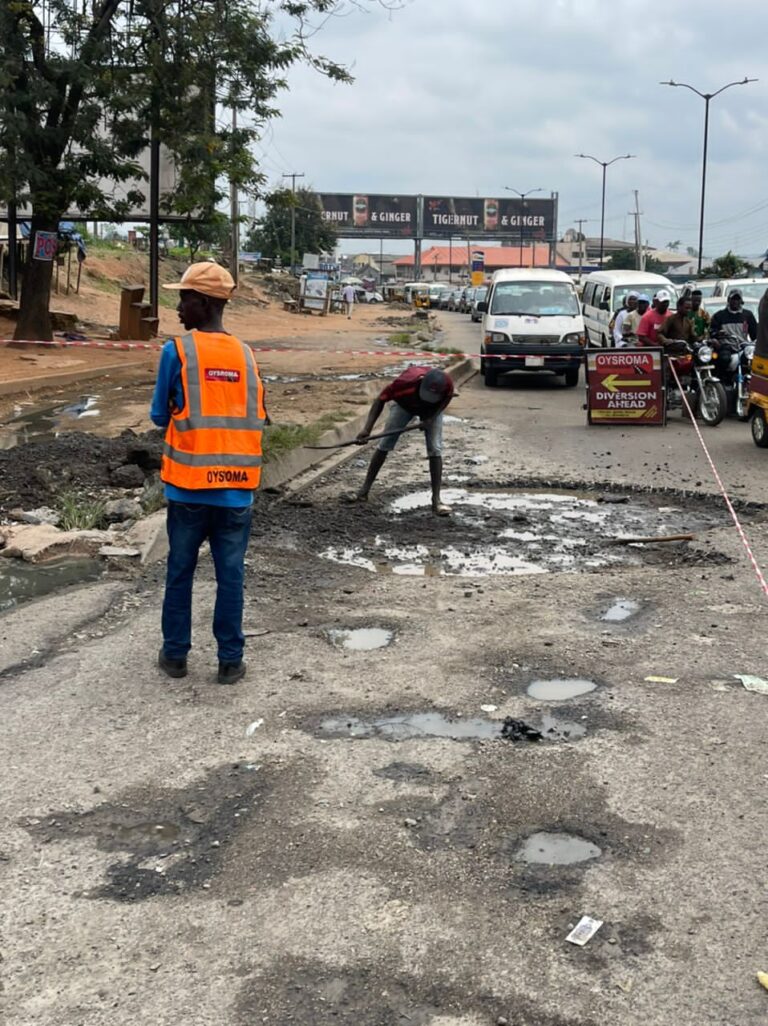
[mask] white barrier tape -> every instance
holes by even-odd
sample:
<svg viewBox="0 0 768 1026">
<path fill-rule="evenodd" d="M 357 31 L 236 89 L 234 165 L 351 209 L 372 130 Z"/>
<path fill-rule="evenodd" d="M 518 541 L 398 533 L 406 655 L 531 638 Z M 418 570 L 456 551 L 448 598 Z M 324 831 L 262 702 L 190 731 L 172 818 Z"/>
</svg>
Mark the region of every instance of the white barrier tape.
<svg viewBox="0 0 768 1026">
<path fill-rule="evenodd" d="M 714 462 L 711 456 L 682 386 L 672 359 L 668 358 L 667 363 L 675 380 L 685 406 L 698 438 L 709 464 L 713 475 L 722 495 L 751 563 L 763 593 L 768 597 L 768 584 L 757 562 L 745 532 Z"/>
</svg>

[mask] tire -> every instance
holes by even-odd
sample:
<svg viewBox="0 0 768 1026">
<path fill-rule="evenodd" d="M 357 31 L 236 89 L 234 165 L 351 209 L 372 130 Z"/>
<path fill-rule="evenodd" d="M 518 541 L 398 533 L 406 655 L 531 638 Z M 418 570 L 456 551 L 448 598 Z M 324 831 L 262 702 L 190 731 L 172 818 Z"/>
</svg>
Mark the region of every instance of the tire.
<svg viewBox="0 0 768 1026">
<path fill-rule="evenodd" d="M 697 407 L 697 414 L 704 424 L 711 427 L 719 425 L 726 415 L 727 409 L 727 398 L 724 388 L 720 382 L 710 378 L 706 378 L 702 381 L 701 392 L 698 398 Z"/>
<path fill-rule="evenodd" d="M 751 432 L 753 440 L 756 446 L 760 448 L 768 448 L 768 424 L 766 421 L 765 413 L 761 408 L 757 408 L 751 416 L 750 421 Z"/>
<path fill-rule="evenodd" d="M 564 372 L 564 383 L 566 387 L 576 387 L 579 382 L 580 367 L 575 368 L 570 368 Z"/>
<path fill-rule="evenodd" d="M 484 373 L 484 383 L 486 387 L 493 388 L 497 386 L 499 373 L 497 369 L 490 366 L 489 362 L 486 362 Z"/>
</svg>

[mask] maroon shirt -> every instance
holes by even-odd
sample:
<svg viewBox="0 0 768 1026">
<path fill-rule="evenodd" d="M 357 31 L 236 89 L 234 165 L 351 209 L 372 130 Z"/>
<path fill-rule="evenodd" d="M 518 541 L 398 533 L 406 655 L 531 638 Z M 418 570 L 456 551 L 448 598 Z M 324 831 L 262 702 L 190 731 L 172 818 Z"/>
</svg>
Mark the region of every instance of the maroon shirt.
<svg viewBox="0 0 768 1026">
<path fill-rule="evenodd" d="M 421 366 L 411 366 L 396 379 L 383 389 L 378 399 L 383 402 L 395 401 L 405 410 L 415 416 L 426 417 L 435 412 L 435 403 L 426 402 L 419 397 L 419 390 L 424 376 L 433 368 Z M 446 375 L 446 388 L 441 405 L 446 404 L 455 394 L 454 386 L 450 376 Z"/>
</svg>

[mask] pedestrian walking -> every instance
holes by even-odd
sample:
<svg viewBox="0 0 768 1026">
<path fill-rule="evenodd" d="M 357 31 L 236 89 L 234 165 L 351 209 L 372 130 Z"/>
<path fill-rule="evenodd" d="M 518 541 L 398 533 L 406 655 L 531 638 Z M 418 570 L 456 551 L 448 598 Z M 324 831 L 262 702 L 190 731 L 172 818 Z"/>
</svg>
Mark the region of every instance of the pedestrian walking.
<svg viewBox="0 0 768 1026">
<path fill-rule="evenodd" d="M 344 308 L 348 319 L 351 319 L 353 307 L 356 301 L 356 296 L 354 286 L 351 284 L 347 284 L 342 291 L 342 297 L 344 304 Z"/>
<path fill-rule="evenodd" d="M 429 464 L 433 514 L 446 517 L 453 511 L 441 501 L 443 433 L 443 412 L 456 393 L 450 376 L 440 369 L 413 365 L 387 386 L 373 403 L 366 422 L 356 439 L 359 444 L 365 444 L 386 404 L 392 403 L 383 434 L 393 433 L 380 439 L 372 457 L 365 480 L 359 491 L 345 497 L 347 502 L 364 502 L 389 453 L 395 448 L 401 433 L 408 429 L 414 418 L 419 417 L 418 428 L 424 431 Z"/>
<path fill-rule="evenodd" d="M 187 333 L 168 341 L 162 349 L 151 410 L 152 422 L 166 429 L 161 471 L 165 486 L 169 551 L 162 614 L 163 644 L 157 661 L 161 670 L 171 677 L 184 677 L 187 672 L 187 656 L 191 646 L 191 615 L 193 579 L 201 544 L 208 539 L 218 582 L 212 625 L 218 648 L 218 683 L 233 684 L 246 673 L 242 624 L 245 556 L 251 524 L 253 494 L 260 481 L 262 458 L 262 430 L 268 420 L 264 403 L 264 389 L 252 349 L 224 330 L 222 313 L 236 286 L 229 272 L 210 261 L 191 264 L 179 283 L 162 287 L 179 291 L 178 315 Z"/>
</svg>

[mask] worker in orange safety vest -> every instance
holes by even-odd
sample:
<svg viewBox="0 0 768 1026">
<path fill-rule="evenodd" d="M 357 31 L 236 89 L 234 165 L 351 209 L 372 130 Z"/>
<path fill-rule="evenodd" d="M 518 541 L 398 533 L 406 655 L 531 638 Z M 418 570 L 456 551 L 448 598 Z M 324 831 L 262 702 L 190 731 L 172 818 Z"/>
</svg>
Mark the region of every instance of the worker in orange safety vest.
<svg viewBox="0 0 768 1026">
<path fill-rule="evenodd" d="M 264 389 L 252 349 L 223 329 L 223 311 L 236 286 L 230 274 L 214 262 L 200 262 L 190 265 L 179 283 L 162 287 L 179 291 L 178 315 L 187 333 L 168 341 L 162 349 L 151 410 L 152 422 L 165 429 L 161 473 L 168 505 L 167 522 L 169 549 L 162 617 L 163 644 L 157 661 L 161 670 L 173 678 L 187 675 L 187 656 L 191 646 L 192 585 L 200 547 L 208 539 L 218 582 L 212 629 L 218 645 L 218 682 L 233 685 L 246 671 L 242 625 L 245 557 L 250 532 L 253 494 L 261 478 L 263 426 L 268 422 L 264 401 Z"/>
</svg>

